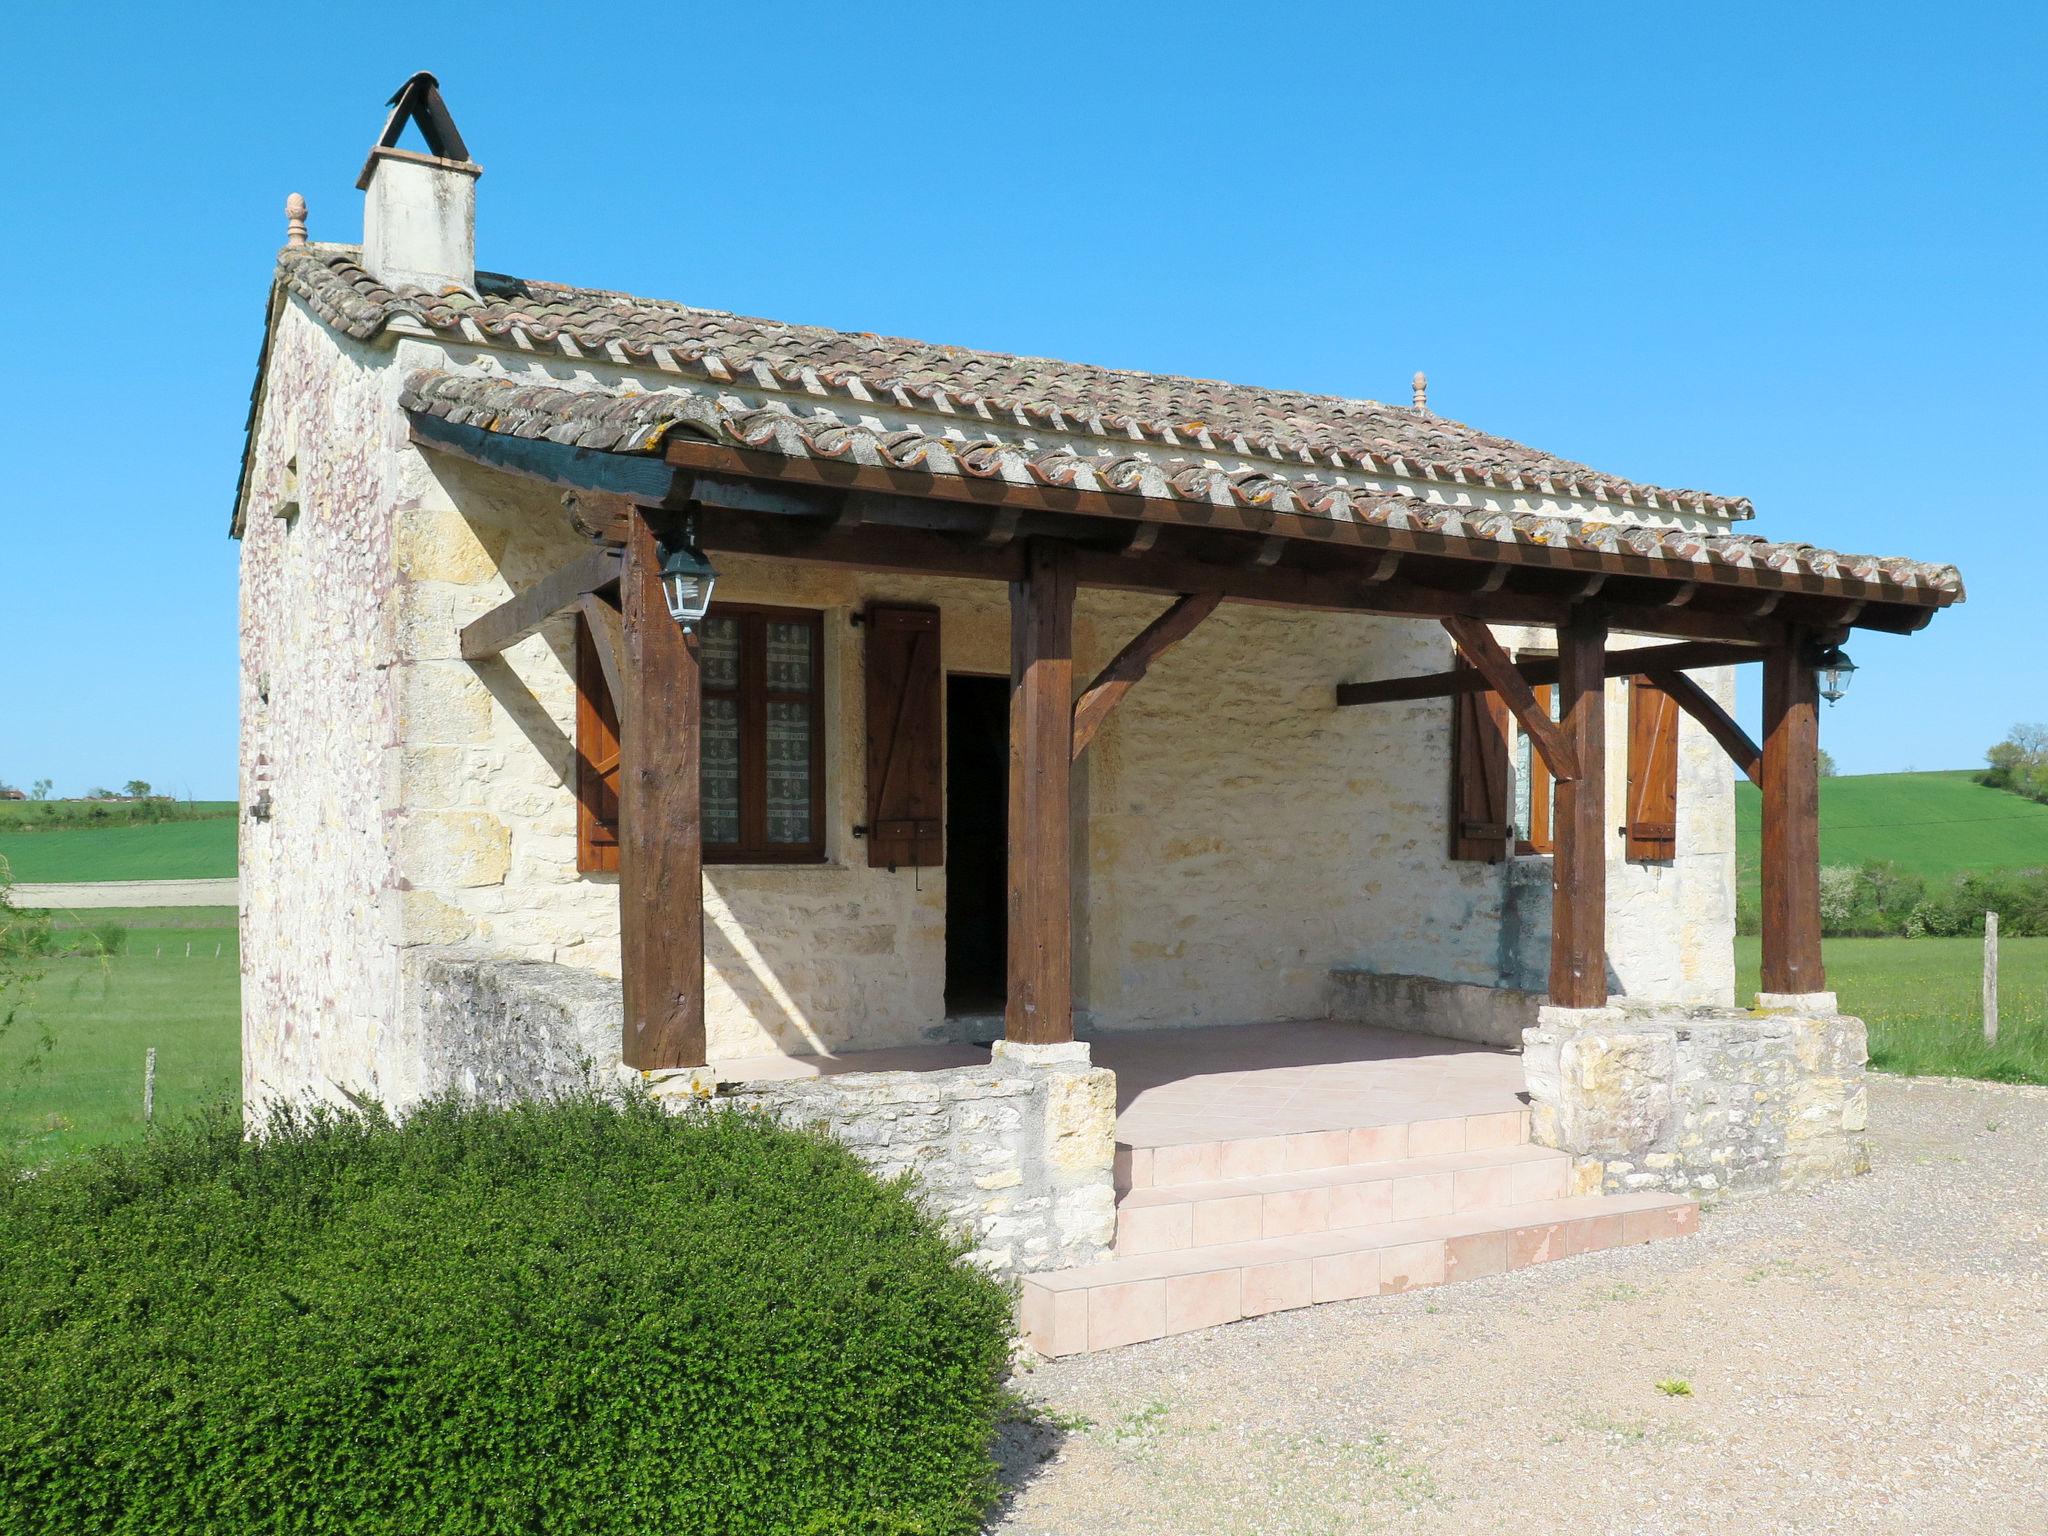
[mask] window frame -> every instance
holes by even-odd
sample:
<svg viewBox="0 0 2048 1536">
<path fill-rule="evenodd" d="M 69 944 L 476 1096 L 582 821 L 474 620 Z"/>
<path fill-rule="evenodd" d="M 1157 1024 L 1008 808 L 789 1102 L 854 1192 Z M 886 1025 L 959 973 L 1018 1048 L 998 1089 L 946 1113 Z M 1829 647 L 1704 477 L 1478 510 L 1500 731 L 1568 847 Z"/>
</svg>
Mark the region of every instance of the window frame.
<svg viewBox="0 0 2048 1536">
<path fill-rule="evenodd" d="M 825 817 L 825 730 L 824 611 L 763 604 L 713 602 L 706 620 L 739 620 L 740 684 L 730 690 L 700 685 L 701 699 L 732 699 L 738 704 L 740 753 L 739 792 L 741 839 L 734 843 L 702 842 L 701 857 L 706 865 L 819 864 L 827 861 Z M 809 704 L 811 838 L 804 844 L 772 844 L 767 841 L 767 709 L 770 702 L 802 701 Z M 811 639 L 811 688 L 805 693 L 769 689 L 766 680 L 766 627 L 770 621 L 808 625 Z"/>
</svg>

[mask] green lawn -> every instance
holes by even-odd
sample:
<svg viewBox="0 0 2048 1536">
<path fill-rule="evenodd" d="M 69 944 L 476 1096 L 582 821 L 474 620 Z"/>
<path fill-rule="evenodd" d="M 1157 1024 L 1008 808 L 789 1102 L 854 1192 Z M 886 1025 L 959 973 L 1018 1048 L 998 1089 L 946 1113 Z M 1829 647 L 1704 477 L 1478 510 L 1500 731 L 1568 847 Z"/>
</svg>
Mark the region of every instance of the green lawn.
<svg viewBox="0 0 2048 1536">
<path fill-rule="evenodd" d="M 1863 1018 L 1869 1026 L 1872 1065 L 1882 1071 L 1913 1075 L 1957 1075 L 2048 1084 L 2048 938 L 2006 938 L 2000 944 L 2000 1044 L 1992 1051 L 1982 1040 L 1981 979 L 1982 941 L 1977 937 L 1954 938 L 1841 938 L 1824 940 L 1823 955 L 1828 981 L 1846 1012 Z M 1737 938 L 1738 998 L 1750 998 L 1759 990 L 1759 939 Z"/>
<path fill-rule="evenodd" d="M 21 831 L 5 830 L 10 820 L 0 820 L 0 854 L 8 863 L 17 882 L 75 882 L 121 880 L 222 878 L 237 874 L 237 820 L 231 805 L 224 814 L 204 819 L 103 827 Z M 0 804 L 18 811 L 21 802 Z"/>
<path fill-rule="evenodd" d="M 0 1041 L 0 1146 L 35 1160 L 134 1135 L 140 1130 L 145 1052 L 157 1048 L 156 1114 L 175 1117 L 210 1101 L 234 1098 L 239 1089 L 239 984 L 236 928 L 231 923 L 208 928 L 130 927 L 121 952 L 107 957 L 52 957 L 27 1009 Z M 173 912 L 126 914 L 141 920 L 185 915 Z"/>
<path fill-rule="evenodd" d="M 1972 782 L 1972 770 L 1837 777 L 1822 781 L 1820 819 L 1821 854 L 1824 865 L 1857 865 L 1883 859 L 1924 877 L 1943 878 L 1966 871 L 2048 867 L 2048 806 Z M 1753 895 L 1758 885 L 1761 791 L 1738 776 L 1736 787 L 1739 881 Z"/>
</svg>

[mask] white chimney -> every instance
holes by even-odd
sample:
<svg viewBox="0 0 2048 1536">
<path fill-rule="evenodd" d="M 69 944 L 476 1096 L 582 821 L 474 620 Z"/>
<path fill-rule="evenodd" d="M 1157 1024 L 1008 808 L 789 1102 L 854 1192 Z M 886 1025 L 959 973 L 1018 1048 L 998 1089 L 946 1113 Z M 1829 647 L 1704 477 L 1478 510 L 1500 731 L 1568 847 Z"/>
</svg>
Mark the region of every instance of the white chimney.
<svg viewBox="0 0 2048 1536">
<path fill-rule="evenodd" d="M 454 287 L 475 291 L 474 215 L 476 181 L 483 171 L 469 156 L 431 74 L 421 72 L 411 77 L 391 100 L 392 111 L 378 145 L 372 149 L 357 185 L 366 193 L 362 260 L 363 268 L 387 285 L 408 284 L 438 291 Z M 431 152 L 425 154 L 395 147 L 408 121 L 416 122 Z"/>
</svg>

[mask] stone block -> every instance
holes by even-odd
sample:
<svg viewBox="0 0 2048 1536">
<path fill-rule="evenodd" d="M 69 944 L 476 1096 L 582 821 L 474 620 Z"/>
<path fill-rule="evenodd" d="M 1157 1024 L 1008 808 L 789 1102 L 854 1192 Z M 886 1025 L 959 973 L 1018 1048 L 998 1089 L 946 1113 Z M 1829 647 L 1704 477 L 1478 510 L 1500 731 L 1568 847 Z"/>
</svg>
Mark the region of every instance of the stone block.
<svg viewBox="0 0 2048 1536">
<path fill-rule="evenodd" d="M 490 580 L 497 577 L 508 537 L 503 529 L 477 529 L 456 510 L 416 505 L 399 511 L 394 530 L 393 556 L 399 572 L 415 581 L 465 584 Z"/>
<path fill-rule="evenodd" d="M 1064 1170 L 1101 1170 L 1106 1178 L 1113 1162 L 1116 1100 L 1114 1074 L 1104 1068 L 1081 1071 L 1059 1071 L 1047 1074 L 1045 1126 L 1046 1155 L 1052 1167 Z"/>
<path fill-rule="evenodd" d="M 441 744 L 464 746 L 485 743 L 490 737 L 493 703 L 491 694 L 467 663 L 456 661 L 426 661 L 402 666 L 398 684 L 398 721 L 400 741 L 409 746 Z"/>
<path fill-rule="evenodd" d="M 456 811 L 420 811 L 402 818 L 397 833 L 397 862 L 400 875 L 416 888 L 447 890 L 500 884 L 504 879 L 511 862 L 511 832 L 500 819 L 482 812 Z"/>
</svg>

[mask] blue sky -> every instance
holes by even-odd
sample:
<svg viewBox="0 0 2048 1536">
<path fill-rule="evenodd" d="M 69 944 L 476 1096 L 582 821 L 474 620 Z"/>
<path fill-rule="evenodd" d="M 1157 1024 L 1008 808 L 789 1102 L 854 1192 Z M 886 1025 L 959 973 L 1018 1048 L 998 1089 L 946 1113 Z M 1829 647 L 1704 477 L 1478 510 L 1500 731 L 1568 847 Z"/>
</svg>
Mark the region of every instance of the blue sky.
<svg viewBox="0 0 2048 1536">
<path fill-rule="evenodd" d="M 1396 401 L 1423 367 L 1438 411 L 1630 477 L 1754 497 L 1758 533 L 1961 564 L 1971 600 L 1911 640 L 1859 636 L 1857 688 L 1822 724 L 1845 772 L 1973 765 L 2014 720 L 2048 718 L 2041 617 L 2042 451 L 2047 444 L 2048 12 L 2037 6 L 1894 7 L 1228 6 L 671 9 L 659 27 L 593 10 L 407 6 L 402 13 L 265 7 L 26 9 L 9 26 L 10 231 L 0 246 L 12 359 L 1 380 L 11 459 L 0 497 L 0 780 L 55 779 L 60 794 L 135 776 L 206 798 L 235 790 L 235 547 L 226 532 L 265 292 L 288 191 L 308 196 L 314 239 L 359 237 L 357 174 L 391 91 L 414 68 L 433 68 L 479 161 L 479 260 L 487 267 L 847 328 Z"/>
</svg>

